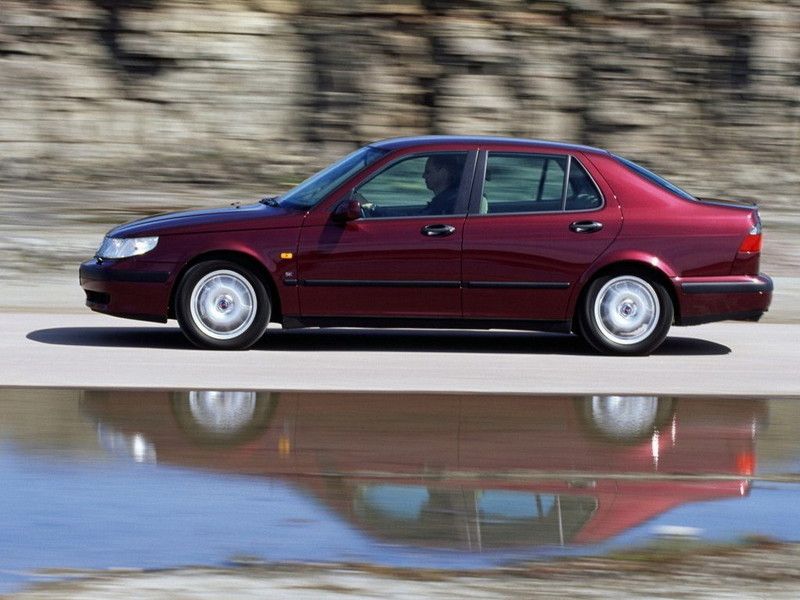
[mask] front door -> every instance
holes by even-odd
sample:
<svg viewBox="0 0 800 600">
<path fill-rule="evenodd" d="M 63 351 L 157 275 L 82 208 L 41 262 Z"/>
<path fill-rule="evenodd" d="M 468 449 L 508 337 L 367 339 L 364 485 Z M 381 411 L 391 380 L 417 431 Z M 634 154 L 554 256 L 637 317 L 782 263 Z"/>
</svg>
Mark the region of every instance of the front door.
<svg viewBox="0 0 800 600">
<path fill-rule="evenodd" d="M 329 219 L 316 225 L 313 221 L 302 229 L 299 258 L 299 276 L 301 312 L 304 317 L 377 317 L 456 318 L 461 316 L 461 249 L 468 197 L 476 155 L 465 152 L 438 152 L 401 157 L 355 188 L 353 196 L 363 207 L 362 217 L 342 224 Z"/>
</svg>

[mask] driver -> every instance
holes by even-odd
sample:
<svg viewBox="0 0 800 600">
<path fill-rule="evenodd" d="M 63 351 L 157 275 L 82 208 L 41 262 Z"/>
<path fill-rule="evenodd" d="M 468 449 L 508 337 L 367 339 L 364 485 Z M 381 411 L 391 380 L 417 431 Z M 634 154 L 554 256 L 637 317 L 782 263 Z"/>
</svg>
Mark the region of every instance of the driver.
<svg viewBox="0 0 800 600">
<path fill-rule="evenodd" d="M 448 155 L 432 155 L 426 162 L 423 175 L 427 188 L 433 192 L 434 196 L 422 213 L 432 215 L 453 214 L 455 210 L 455 205 L 458 195 L 461 168 L 459 160 L 456 156 Z"/>
</svg>

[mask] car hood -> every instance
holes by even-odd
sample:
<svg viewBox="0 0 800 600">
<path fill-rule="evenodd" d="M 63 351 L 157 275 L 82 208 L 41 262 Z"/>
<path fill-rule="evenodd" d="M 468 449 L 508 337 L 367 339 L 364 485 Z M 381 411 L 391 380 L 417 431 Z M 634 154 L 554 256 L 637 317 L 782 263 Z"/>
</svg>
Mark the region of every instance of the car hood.
<svg viewBox="0 0 800 600">
<path fill-rule="evenodd" d="M 305 212 L 257 203 L 252 205 L 226 207 L 228 208 L 195 210 L 167 213 L 141 219 L 114 228 L 107 234 L 112 237 L 154 236 L 158 235 L 254 229 L 269 229 L 299 226 L 304 218 Z"/>
</svg>

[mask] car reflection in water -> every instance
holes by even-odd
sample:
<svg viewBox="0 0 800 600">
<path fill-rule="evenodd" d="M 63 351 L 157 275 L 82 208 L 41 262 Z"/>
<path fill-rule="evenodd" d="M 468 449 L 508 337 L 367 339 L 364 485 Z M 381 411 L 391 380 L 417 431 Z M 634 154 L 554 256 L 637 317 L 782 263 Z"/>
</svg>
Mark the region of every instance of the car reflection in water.
<svg viewBox="0 0 800 600">
<path fill-rule="evenodd" d="M 475 551 L 504 548 L 599 543 L 684 503 L 747 495 L 755 466 L 755 437 L 767 418 L 764 400 L 614 396 L 564 397 L 223 391 L 133 392 L 85 392 L 82 408 L 97 421 L 100 440 L 109 450 L 137 460 L 288 480 L 323 502 L 362 531 L 387 543 Z"/>
</svg>

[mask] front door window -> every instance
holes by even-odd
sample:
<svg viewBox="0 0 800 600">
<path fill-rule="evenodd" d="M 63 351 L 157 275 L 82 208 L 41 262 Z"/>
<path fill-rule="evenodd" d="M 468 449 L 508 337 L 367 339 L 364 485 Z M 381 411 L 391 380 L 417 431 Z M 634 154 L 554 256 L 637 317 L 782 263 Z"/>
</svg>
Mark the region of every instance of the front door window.
<svg viewBox="0 0 800 600">
<path fill-rule="evenodd" d="M 413 156 L 393 164 L 356 189 L 356 198 L 361 202 L 365 218 L 380 218 L 413 216 L 462 214 L 466 212 L 464 203 L 459 200 L 466 196 L 462 191 L 462 177 L 467 156 L 466 151 Z"/>
</svg>

